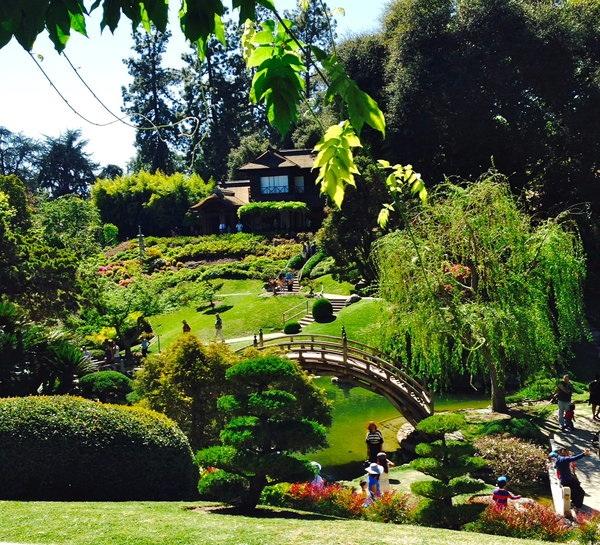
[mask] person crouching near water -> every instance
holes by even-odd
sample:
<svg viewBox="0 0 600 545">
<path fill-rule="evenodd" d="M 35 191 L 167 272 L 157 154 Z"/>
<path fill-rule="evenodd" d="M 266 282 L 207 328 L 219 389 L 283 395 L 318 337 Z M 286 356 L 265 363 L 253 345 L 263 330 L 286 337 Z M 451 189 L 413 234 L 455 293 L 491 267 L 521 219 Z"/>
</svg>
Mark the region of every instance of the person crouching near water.
<svg viewBox="0 0 600 545">
<path fill-rule="evenodd" d="M 497 478 L 497 488 L 493 491 L 492 495 L 492 499 L 496 508 L 499 509 L 505 509 L 508 504 L 508 500 L 517 500 L 521 499 L 521 495 L 514 495 L 506 489 L 507 479 L 504 475 Z"/>
<path fill-rule="evenodd" d="M 366 441 L 367 449 L 368 461 L 374 464 L 377 460 L 378 453 L 382 451 L 384 442 L 382 433 L 378 428 L 375 422 L 371 421 L 367 427 Z"/>
</svg>

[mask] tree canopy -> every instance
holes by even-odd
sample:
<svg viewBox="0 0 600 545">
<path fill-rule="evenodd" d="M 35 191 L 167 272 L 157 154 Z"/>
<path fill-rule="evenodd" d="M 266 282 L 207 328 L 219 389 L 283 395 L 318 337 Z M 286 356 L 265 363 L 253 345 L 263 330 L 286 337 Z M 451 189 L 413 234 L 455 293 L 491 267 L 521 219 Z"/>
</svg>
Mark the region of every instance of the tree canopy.
<svg viewBox="0 0 600 545">
<path fill-rule="evenodd" d="M 435 192 L 432 203 L 413 215 L 407 215 L 406 227 L 382 238 L 376 245 L 376 259 L 379 267 L 381 295 L 393 305 L 387 332 L 387 349 L 424 380 L 442 386 L 455 371 L 478 376 L 487 375 L 491 383 L 493 409 L 505 410 L 504 386 L 507 375 L 550 369 L 569 358 L 574 343 L 584 338 L 586 334 L 582 292 L 585 275 L 585 259 L 580 240 L 572 226 L 558 218 L 535 225 L 511 195 L 505 179 L 491 174 L 479 182 L 462 187 L 446 183 Z"/>
</svg>

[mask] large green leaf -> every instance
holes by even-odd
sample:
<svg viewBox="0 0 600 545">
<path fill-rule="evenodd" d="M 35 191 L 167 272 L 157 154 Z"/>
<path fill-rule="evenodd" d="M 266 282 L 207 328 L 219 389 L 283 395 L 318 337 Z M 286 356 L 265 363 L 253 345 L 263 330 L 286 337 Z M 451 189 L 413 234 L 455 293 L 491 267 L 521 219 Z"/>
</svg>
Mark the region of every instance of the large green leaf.
<svg viewBox="0 0 600 545">
<path fill-rule="evenodd" d="M 330 80 L 327 94 L 327 98 L 331 101 L 337 97 L 341 98 L 347 107 L 350 120 L 357 133 L 361 132 L 364 124 L 367 124 L 385 136 L 385 131 L 386 125 L 384 116 L 375 100 L 359 88 L 357 84 L 348 76 L 339 59 L 335 56 L 327 58 L 323 59 L 322 63 L 326 70 Z"/>
<path fill-rule="evenodd" d="M 13 31 L 16 38 L 23 48 L 30 52 L 37 36 L 43 31 L 45 24 L 45 20 L 49 5 L 49 0 L 19 0 L 19 9 L 20 17 L 15 22 Z"/>
<path fill-rule="evenodd" d="M 53 0 L 48 9 L 46 16 L 46 26 L 49 36 L 53 43 L 55 48 L 59 52 L 63 50 L 69 38 L 71 26 L 71 19 L 70 14 L 65 4 L 60 0 Z"/>
<path fill-rule="evenodd" d="M 354 162 L 352 148 L 360 147 L 361 143 L 349 121 L 345 120 L 337 125 L 329 127 L 321 140 L 315 147 L 317 154 L 313 168 L 320 168 L 316 183 L 320 185 L 321 193 L 327 194 L 339 209 L 343 201 L 346 185 L 356 186 L 354 175 L 360 174 Z"/>
<path fill-rule="evenodd" d="M 232 5 L 233 9 L 240 8 L 240 22 L 244 22 L 249 19 L 252 20 L 256 20 L 256 5 L 258 4 L 263 6 L 273 11 L 275 10 L 275 6 L 272 0 L 233 0 Z"/>
<path fill-rule="evenodd" d="M 198 42 L 199 38 L 205 42 L 211 34 L 215 33 L 216 23 L 216 16 L 222 16 L 224 12 L 224 7 L 221 0 L 183 0 L 179 14 L 181 27 L 185 36 L 192 42 Z"/>
<path fill-rule="evenodd" d="M 121 15 L 121 11 L 120 0 L 104 0 L 103 7 L 103 17 L 101 21 L 101 30 L 108 26 L 111 32 L 115 31 L 118 25 Z"/>
</svg>

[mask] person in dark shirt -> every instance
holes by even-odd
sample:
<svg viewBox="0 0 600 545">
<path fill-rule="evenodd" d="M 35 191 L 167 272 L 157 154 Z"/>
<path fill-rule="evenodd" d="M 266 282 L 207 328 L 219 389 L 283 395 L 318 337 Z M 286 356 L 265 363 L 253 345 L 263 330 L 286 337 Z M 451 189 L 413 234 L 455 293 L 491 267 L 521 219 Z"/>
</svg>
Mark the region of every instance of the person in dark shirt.
<svg viewBox="0 0 600 545">
<path fill-rule="evenodd" d="M 593 419 L 598 420 L 600 419 L 600 374 L 596 374 L 595 379 L 590 383 L 588 387 L 589 395 L 589 402 L 592 408 Z"/>
<path fill-rule="evenodd" d="M 507 507 L 509 499 L 514 500 L 522 499 L 520 495 L 514 495 L 505 488 L 507 483 L 507 477 L 501 475 L 497 480 L 497 488 L 493 491 L 492 496 L 495 506 L 499 509 L 503 509 Z"/>
<path fill-rule="evenodd" d="M 585 456 L 591 455 L 588 449 L 577 455 L 570 455 L 567 448 L 560 449 L 554 456 L 555 462 L 555 467 L 561 486 L 568 486 L 571 490 L 571 500 L 572 504 L 576 509 L 580 509 L 583 505 L 583 500 L 585 493 L 578 479 L 572 469 L 572 464 Z"/>
<path fill-rule="evenodd" d="M 377 426 L 375 422 L 371 421 L 368 425 L 367 430 L 366 439 L 365 439 L 367 447 L 368 455 L 369 462 L 377 462 L 377 456 L 379 452 L 383 450 L 383 442 L 384 442 L 382 433 L 379 431 Z"/>
<path fill-rule="evenodd" d="M 564 375 L 563 380 L 558 384 L 556 392 L 553 399 L 557 400 L 558 406 L 558 418 L 561 429 L 565 429 L 565 424 L 564 413 L 568 410 L 572 400 L 573 387 L 570 381 L 569 375 Z"/>
</svg>

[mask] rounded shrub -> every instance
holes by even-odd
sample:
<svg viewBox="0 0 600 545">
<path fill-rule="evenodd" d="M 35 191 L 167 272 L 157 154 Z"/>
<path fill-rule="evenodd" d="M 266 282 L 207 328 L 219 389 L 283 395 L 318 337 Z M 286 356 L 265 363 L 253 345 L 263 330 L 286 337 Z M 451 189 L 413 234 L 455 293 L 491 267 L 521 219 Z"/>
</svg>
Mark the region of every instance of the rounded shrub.
<svg viewBox="0 0 600 545">
<path fill-rule="evenodd" d="M 84 375 L 79 381 L 79 386 L 82 396 L 86 398 L 103 402 L 122 403 L 126 403 L 127 396 L 132 390 L 133 381 L 125 375 L 116 371 L 100 371 Z"/>
<path fill-rule="evenodd" d="M 324 298 L 320 298 L 315 301 L 312 308 L 312 315 L 316 322 L 328 322 L 332 320 L 333 316 L 333 308 L 331 303 L 328 299 Z"/>
<path fill-rule="evenodd" d="M 304 263 L 304 259 L 303 255 L 300 253 L 291 257 L 288 261 L 286 265 L 286 268 L 294 270 L 300 270 L 302 267 Z"/>
<path fill-rule="evenodd" d="M 285 334 L 298 334 L 301 330 L 301 325 L 296 321 L 291 321 L 287 323 L 286 323 L 283 330 Z"/>
<path fill-rule="evenodd" d="M 141 408 L 102 404 L 80 398 L 67 396 L 0 398 L 0 473 L 3 477 L 0 489 L 0 499 L 25 500 L 163 500 L 190 499 L 195 496 L 197 473 L 188 441 L 176 424 L 162 414 Z"/>
</svg>

